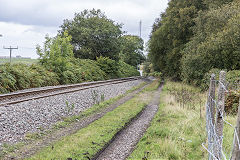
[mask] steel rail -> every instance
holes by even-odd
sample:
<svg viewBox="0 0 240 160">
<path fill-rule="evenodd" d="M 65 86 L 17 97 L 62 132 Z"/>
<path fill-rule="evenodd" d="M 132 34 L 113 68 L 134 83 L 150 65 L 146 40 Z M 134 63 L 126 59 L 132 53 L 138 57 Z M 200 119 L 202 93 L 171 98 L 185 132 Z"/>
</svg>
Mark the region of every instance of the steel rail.
<svg viewBox="0 0 240 160">
<path fill-rule="evenodd" d="M 2 99 L 7 100 L 5 99 L 18 98 L 27 97 L 27 96 L 35 94 L 39 94 L 47 92 L 54 92 L 64 90 L 61 92 L 59 92 L 46 95 L 30 97 L 31 98 L 26 98 L 18 100 L 11 101 L 0 103 L 0 106 L 6 106 L 23 102 L 28 101 L 35 100 L 48 97 L 64 94 L 69 93 L 75 92 L 92 88 L 94 88 L 106 85 L 122 83 L 139 79 L 141 77 L 128 77 L 130 78 L 125 78 L 115 79 L 103 81 L 87 82 L 78 84 L 63 86 L 51 88 L 27 91 L 19 92 L 15 93 L 11 93 L 2 95 L 0 95 L 0 100 Z M 78 89 L 73 89 L 76 88 Z M 68 90 L 71 89 L 73 90 Z M 68 91 L 63 91 L 66 90 Z"/>
</svg>

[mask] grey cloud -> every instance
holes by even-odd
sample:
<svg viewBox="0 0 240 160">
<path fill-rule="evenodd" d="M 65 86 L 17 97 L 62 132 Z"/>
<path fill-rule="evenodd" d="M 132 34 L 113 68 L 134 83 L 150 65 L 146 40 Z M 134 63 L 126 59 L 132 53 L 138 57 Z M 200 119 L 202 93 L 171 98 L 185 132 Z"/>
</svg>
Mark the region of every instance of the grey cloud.
<svg viewBox="0 0 240 160">
<path fill-rule="evenodd" d="M 114 0 L 0 0 L 0 29 L 4 37 L 0 37 L 0 46 L 4 41 L 5 45 L 8 40 L 10 44 L 14 43 L 18 44 L 21 42 L 23 46 L 34 48 L 32 39 L 34 39 L 34 43 L 39 43 L 43 42 L 45 33 L 50 33 L 50 35 L 56 34 L 57 30 L 62 23 L 64 19 L 69 19 L 73 18 L 75 12 L 80 12 L 85 9 L 101 9 L 108 17 L 112 19 L 118 23 L 124 23 L 123 30 L 130 34 L 139 35 L 139 21 L 142 20 L 142 36 L 146 43 L 147 39 L 148 40 L 152 25 L 154 21 L 159 15 L 160 13 L 164 11 L 167 6 L 168 0 L 122 0 L 118 1 Z M 23 33 L 19 34 L 13 34 L 14 30 L 22 30 L 22 28 L 27 28 Z M 9 37 L 5 32 L 9 32 L 13 36 Z M 4 26 L 1 22 L 6 23 Z M 11 30 L 7 29 L 11 26 Z M 31 54 L 27 49 L 27 53 Z M 16 24 L 22 24 L 20 25 L 14 25 Z M 28 37 L 25 37 L 27 33 Z M 36 57 L 35 53 L 32 53 Z"/>
</svg>

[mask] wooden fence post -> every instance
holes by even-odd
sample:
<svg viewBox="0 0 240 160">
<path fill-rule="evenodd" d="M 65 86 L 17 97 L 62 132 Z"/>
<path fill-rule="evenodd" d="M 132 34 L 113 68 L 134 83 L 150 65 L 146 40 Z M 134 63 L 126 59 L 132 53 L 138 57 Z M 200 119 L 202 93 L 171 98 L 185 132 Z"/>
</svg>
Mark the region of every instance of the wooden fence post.
<svg viewBox="0 0 240 160">
<path fill-rule="evenodd" d="M 219 80 L 219 84 L 218 97 L 216 115 L 215 131 L 216 135 L 215 146 L 214 145 L 215 152 L 214 154 L 217 159 L 222 159 L 222 150 L 223 126 L 223 117 L 225 101 L 225 89 L 226 91 L 225 84 L 225 79 L 226 73 L 225 71 L 221 71 L 220 73 Z"/>
<path fill-rule="evenodd" d="M 212 126 L 215 125 L 215 86 L 216 88 L 215 74 L 212 74 L 210 79 L 210 83 L 207 102 L 206 114 L 207 124 L 206 124 L 208 128 L 207 127 L 208 142 L 208 146 L 211 151 L 213 148 L 214 135 L 214 131 Z M 209 160 L 213 160 L 211 159 L 213 158 L 211 154 L 209 154 Z"/>
<path fill-rule="evenodd" d="M 216 113 L 215 108 L 215 89 L 216 91 L 215 86 L 216 88 L 215 74 L 213 74 L 211 75 L 210 84 L 210 88 L 209 92 L 208 103 L 210 111 L 211 119 L 213 126 L 215 123 L 215 111 Z"/>
<path fill-rule="evenodd" d="M 240 101 L 239 99 L 238 114 L 237 123 L 236 127 L 236 131 L 234 135 L 234 144 L 233 144 L 234 146 L 232 155 L 231 160 L 239 160 L 240 158 L 240 151 L 239 147 L 240 148 L 239 144 L 240 132 Z"/>
</svg>

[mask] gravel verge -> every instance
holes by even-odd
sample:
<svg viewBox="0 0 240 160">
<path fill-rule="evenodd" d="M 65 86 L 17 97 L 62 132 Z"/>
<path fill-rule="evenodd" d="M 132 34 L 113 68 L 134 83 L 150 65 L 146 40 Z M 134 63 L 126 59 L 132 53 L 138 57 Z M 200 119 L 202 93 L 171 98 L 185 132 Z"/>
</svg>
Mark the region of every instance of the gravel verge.
<svg viewBox="0 0 240 160">
<path fill-rule="evenodd" d="M 117 84 L 108 85 L 90 89 L 84 90 L 77 92 L 60 95 L 45 98 L 31 101 L 24 102 L 13 105 L 0 107 L 0 150 L 3 143 L 13 144 L 22 140 L 23 140 L 27 133 L 36 133 L 45 130 L 50 129 L 56 122 L 61 121 L 63 117 L 66 117 L 76 115 L 92 106 L 98 99 L 99 102 L 101 95 L 106 100 L 117 96 L 123 94 L 134 86 L 139 85 L 143 80 L 136 80 L 133 81 Z"/>
<path fill-rule="evenodd" d="M 134 119 L 126 128 L 120 131 L 109 145 L 108 147 L 104 149 L 102 153 L 95 159 L 99 160 L 123 160 L 127 158 L 133 150 L 136 145 L 150 124 L 154 116 L 158 110 L 160 96 L 160 92 L 162 88 L 161 86 L 156 92 L 151 103 L 147 106 L 146 107 L 139 116 Z"/>
<path fill-rule="evenodd" d="M 147 86 L 146 85 L 134 91 L 119 99 L 119 100 L 105 108 L 100 111 L 99 112 L 84 118 L 74 123 L 67 127 L 56 131 L 50 135 L 47 135 L 45 136 L 41 139 L 30 144 L 25 146 L 13 154 L 17 156 L 6 156 L 5 159 L 23 159 L 29 157 L 34 154 L 41 149 L 49 145 L 50 145 L 59 140 L 64 136 L 67 136 L 75 133 L 82 128 L 86 127 L 87 126 L 91 123 L 97 120 L 102 117 L 108 112 L 112 111 L 116 108 L 132 98 L 143 89 Z"/>
</svg>

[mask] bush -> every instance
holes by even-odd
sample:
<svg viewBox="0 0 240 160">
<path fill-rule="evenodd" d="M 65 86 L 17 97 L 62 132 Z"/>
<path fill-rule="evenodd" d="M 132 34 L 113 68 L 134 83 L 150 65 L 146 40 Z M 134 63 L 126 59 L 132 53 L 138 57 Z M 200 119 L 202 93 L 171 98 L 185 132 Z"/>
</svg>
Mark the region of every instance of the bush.
<svg viewBox="0 0 240 160">
<path fill-rule="evenodd" d="M 240 94 L 240 90 L 236 91 L 230 91 L 227 96 L 225 104 L 225 112 L 228 114 L 232 115 L 236 115 L 238 113 L 238 109 Z"/>
<path fill-rule="evenodd" d="M 233 71 L 228 71 L 226 74 L 226 84 L 229 91 L 229 92 L 226 96 L 225 107 L 225 111 L 227 114 L 236 115 L 238 111 L 238 106 L 240 95 L 240 91 L 238 87 L 240 80 L 240 70 L 231 70 Z M 219 80 L 219 74 L 221 70 L 219 69 L 213 69 L 206 73 L 203 80 L 202 81 L 201 88 L 202 90 L 206 90 L 209 88 L 210 78 L 211 74 L 215 74 L 215 79 L 218 80 Z"/>
<path fill-rule="evenodd" d="M 99 66 L 97 62 L 93 60 L 85 59 L 74 59 L 73 63 L 75 66 L 75 68 L 73 70 L 74 74 L 78 77 L 80 81 L 78 82 L 89 81 L 95 81 L 102 80 L 106 79 L 107 75 Z"/>
<path fill-rule="evenodd" d="M 230 71 L 224 70 L 227 72 L 226 75 L 227 87 L 230 89 L 236 89 L 237 84 L 240 82 L 240 70 L 234 70 Z M 209 87 L 210 80 L 211 74 L 215 74 L 215 79 L 218 80 L 219 80 L 219 74 L 221 70 L 222 69 L 218 69 L 214 68 L 216 69 L 212 69 L 207 73 L 205 74 L 203 80 L 202 78 L 201 84 L 200 86 L 202 90 L 207 90 Z"/>
<path fill-rule="evenodd" d="M 148 76 L 152 76 L 160 79 L 162 78 L 162 73 L 160 72 L 155 72 L 157 71 L 150 73 L 149 72 Z"/>
<path fill-rule="evenodd" d="M 140 74 L 135 67 L 132 66 L 124 62 L 120 61 L 119 60 L 118 67 L 118 76 L 119 78 L 128 77 L 136 76 L 140 76 Z"/>
<path fill-rule="evenodd" d="M 117 78 L 118 76 L 118 66 L 117 62 L 107 57 L 97 57 L 97 62 L 99 66 L 101 69 L 102 70 L 107 74 L 107 77 L 105 78 L 110 79 Z"/>
<path fill-rule="evenodd" d="M 30 66 L 23 64 L 15 64 L 11 65 L 8 63 L 0 66 L 0 73 L 1 71 L 0 78 L 0 93 L 5 93 L 23 89 L 46 86 L 59 84 L 58 80 L 58 76 L 55 73 L 48 71 L 43 67 L 39 65 L 34 64 Z"/>
</svg>

